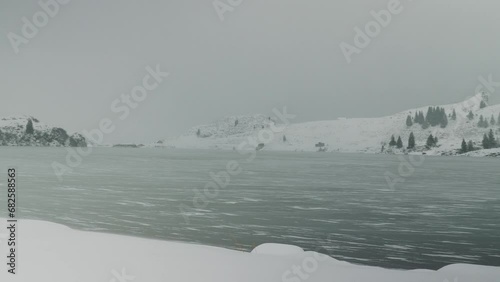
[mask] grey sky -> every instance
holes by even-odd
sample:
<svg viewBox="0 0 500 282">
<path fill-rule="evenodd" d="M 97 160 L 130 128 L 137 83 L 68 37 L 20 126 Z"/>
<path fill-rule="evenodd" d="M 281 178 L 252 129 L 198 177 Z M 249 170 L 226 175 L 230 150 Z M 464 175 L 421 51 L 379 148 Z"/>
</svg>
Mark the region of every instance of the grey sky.
<svg viewBox="0 0 500 282">
<path fill-rule="evenodd" d="M 478 77 L 492 74 L 495 81 L 500 81 L 500 16 L 500 2 L 493 0 L 426 0 L 402 1 L 403 11 L 393 17 L 391 23 L 348 65 L 339 47 L 343 41 L 353 45 L 354 27 L 362 27 L 372 19 L 369 11 L 385 9 L 389 0 L 364 0 L 344 1 L 322 0 L 245 0 L 221 21 L 212 5 L 212 0 L 183 0 L 173 1 L 75 0 L 61 7 L 59 12 L 28 44 L 20 46 L 20 53 L 16 55 L 7 37 L 9 31 L 21 35 L 22 17 L 32 18 L 34 13 L 41 10 L 36 1 L 1 1 L 0 6 L 0 63 L 0 90 L 1 94 L 0 115 L 29 114 L 49 123 L 75 131 L 95 128 L 99 120 L 106 117 L 116 120 L 117 115 L 110 111 L 111 102 L 142 82 L 146 66 L 160 64 L 162 70 L 170 72 L 170 77 L 157 89 L 124 121 L 116 122 L 117 130 L 106 142 L 146 142 L 181 133 L 192 126 L 230 115 L 268 113 L 275 107 L 286 105 L 299 121 L 334 119 L 340 116 L 355 117 L 383 116 L 409 108 L 431 104 L 441 104 L 459 101 L 471 95 L 478 84 Z M 498 102 L 499 88 L 492 102 Z"/>
</svg>

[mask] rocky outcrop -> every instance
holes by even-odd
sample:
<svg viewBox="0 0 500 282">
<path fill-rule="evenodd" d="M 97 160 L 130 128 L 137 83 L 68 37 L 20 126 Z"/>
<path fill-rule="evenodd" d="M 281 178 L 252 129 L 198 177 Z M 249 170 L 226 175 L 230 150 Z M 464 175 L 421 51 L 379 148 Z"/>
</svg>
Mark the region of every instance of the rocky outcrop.
<svg viewBox="0 0 500 282">
<path fill-rule="evenodd" d="M 77 133 L 70 136 L 65 129 L 57 127 L 51 127 L 42 123 L 36 118 L 29 116 L 22 116 L 20 117 L 10 117 L 0 119 L 0 146 L 40 146 L 63 147 L 67 146 L 76 147 L 87 147 L 87 141 L 81 134 Z"/>
</svg>

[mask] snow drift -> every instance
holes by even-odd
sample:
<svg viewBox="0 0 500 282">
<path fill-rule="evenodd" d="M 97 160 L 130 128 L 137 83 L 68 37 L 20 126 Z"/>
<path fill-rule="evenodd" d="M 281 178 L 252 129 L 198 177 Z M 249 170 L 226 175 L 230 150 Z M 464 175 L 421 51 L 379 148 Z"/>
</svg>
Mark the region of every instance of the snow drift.
<svg viewBox="0 0 500 282">
<path fill-rule="evenodd" d="M 446 282 L 497 282 L 500 275 L 500 268 L 470 265 L 450 265 L 437 271 L 425 270 L 404 271 L 354 265 L 312 252 L 302 252 L 298 247 L 270 244 L 258 247 L 259 251 L 248 253 L 219 248 L 114 235 L 77 231 L 61 225 L 40 221 L 23 220 L 19 222 L 18 246 L 19 247 L 17 275 L 7 273 L 5 263 L 0 271 L 0 281 L 15 282 L 119 282 L 194 282 L 198 281 L 209 282 L 273 282 L 280 281 L 298 282 L 302 281 L 317 282 L 355 281 L 378 282 Z M 0 254 L 7 254 L 6 235 L 0 234 Z"/>
</svg>

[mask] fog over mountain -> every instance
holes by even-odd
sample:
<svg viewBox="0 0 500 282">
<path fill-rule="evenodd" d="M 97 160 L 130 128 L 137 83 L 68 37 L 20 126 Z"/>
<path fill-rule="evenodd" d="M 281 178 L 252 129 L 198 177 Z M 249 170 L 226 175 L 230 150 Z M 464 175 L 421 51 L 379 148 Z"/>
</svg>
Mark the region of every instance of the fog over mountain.
<svg viewBox="0 0 500 282">
<path fill-rule="evenodd" d="M 3 1 L 0 5 L 0 58 L 3 66 L 0 70 L 0 116 L 26 114 L 73 132 L 96 128 L 103 117 L 115 121 L 116 130 L 106 138 L 107 142 L 148 142 L 183 133 L 189 128 L 228 116 L 238 115 L 269 114 L 273 108 L 287 106 L 297 117 L 296 122 L 335 119 L 339 117 L 381 117 L 419 106 L 448 104 L 462 101 L 476 92 L 480 76 L 500 82 L 500 39 L 497 35 L 500 22 L 498 1 L 488 0 L 477 2 L 462 0 L 420 1 L 401 1 L 402 12 L 392 16 L 391 22 L 348 64 L 340 47 L 342 42 L 354 45 L 355 27 L 363 28 L 374 18 L 370 12 L 387 9 L 389 1 L 334 1 L 264 0 L 244 1 L 225 14 L 222 22 L 212 1 L 96 1 L 72 1 L 59 7 L 58 11 L 16 54 L 8 34 L 22 35 L 23 17 L 31 21 L 36 13 L 42 10 L 37 1 Z M 161 83 L 123 121 L 111 108 L 113 101 L 142 83 L 148 67 L 158 66 L 170 75 Z M 491 93 L 491 105 L 499 102 L 499 91 Z"/>
</svg>

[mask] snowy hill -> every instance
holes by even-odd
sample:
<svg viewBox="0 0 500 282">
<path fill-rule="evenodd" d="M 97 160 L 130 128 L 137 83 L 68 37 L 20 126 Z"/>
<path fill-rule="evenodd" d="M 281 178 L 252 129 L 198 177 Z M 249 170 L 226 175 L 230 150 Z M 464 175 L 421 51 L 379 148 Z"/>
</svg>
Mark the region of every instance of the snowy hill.
<svg viewBox="0 0 500 282">
<path fill-rule="evenodd" d="M 381 153 L 383 144 L 385 153 L 407 153 L 406 149 L 400 149 L 391 148 L 388 144 L 392 135 L 401 136 L 405 148 L 407 147 L 409 135 L 412 131 L 415 135 L 416 145 L 414 152 L 424 152 L 431 155 L 452 154 L 457 154 L 461 147 L 462 139 L 474 142 L 474 148 L 478 150 L 482 149 L 482 137 L 492 129 L 497 137 L 500 132 L 500 126 L 497 122 L 500 111 L 500 105 L 488 106 L 480 109 L 481 101 L 487 105 L 488 97 L 486 93 L 480 93 L 460 103 L 438 106 L 444 109 L 448 118 L 448 124 L 444 129 L 439 126 L 430 126 L 424 130 L 420 124 L 407 125 L 406 120 L 408 116 L 414 117 L 416 112 L 422 111 L 425 115 L 429 106 L 404 111 L 390 116 L 375 118 L 356 118 L 309 122 L 284 125 L 278 123 L 276 118 L 271 118 L 261 115 L 249 116 L 229 117 L 211 124 L 199 126 L 192 129 L 184 135 L 175 138 L 163 140 L 153 145 L 177 148 L 217 149 L 239 149 L 241 144 L 245 142 L 252 144 L 265 143 L 264 150 L 297 151 L 318 151 L 317 143 L 325 143 L 325 151 Z M 270 128 L 274 123 L 278 126 L 285 126 L 284 131 L 274 134 L 273 140 L 265 142 L 258 142 L 259 133 Z M 478 120 L 482 114 L 489 122 L 492 115 L 497 123 L 484 128 L 478 126 Z M 425 148 L 426 140 L 431 133 L 439 139 L 436 147 Z M 450 118 L 454 109 L 456 113 L 456 120 Z M 475 115 L 472 120 L 467 117 L 470 111 Z M 482 155 L 476 151 L 473 155 Z"/>
<path fill-rule="evenodd" d="M 0 146 L 50 146 L 57 147 L 61 146 L 86 147 L 87 145 L 86 139 L 80 134 L 76 133 L 70 136 L 64 129 L 56 127 L 52 127 L 31 116 L 14 116 L 8 117 L 0 118 Z M 29 129 L 30 126 L 32 130 Z"/>
</svg>

